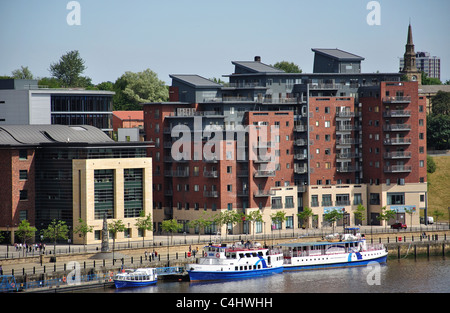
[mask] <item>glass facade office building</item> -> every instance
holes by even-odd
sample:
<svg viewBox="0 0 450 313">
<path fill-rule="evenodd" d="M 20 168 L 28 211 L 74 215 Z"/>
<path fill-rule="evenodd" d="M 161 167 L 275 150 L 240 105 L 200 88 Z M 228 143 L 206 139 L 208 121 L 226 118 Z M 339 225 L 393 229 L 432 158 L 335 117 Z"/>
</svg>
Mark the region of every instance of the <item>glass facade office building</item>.
<svg viewBox="0 0 450 313">
<path fill-rule="evenodd" d="M 112 95 L 101 95 L 79 94 L 51 94 L 51 124 L 70 125 L 90 125 L 101 129 L 104 131 L 108 131 L 112 130 L 112 120 L 113 100 Z"/>
</svg>

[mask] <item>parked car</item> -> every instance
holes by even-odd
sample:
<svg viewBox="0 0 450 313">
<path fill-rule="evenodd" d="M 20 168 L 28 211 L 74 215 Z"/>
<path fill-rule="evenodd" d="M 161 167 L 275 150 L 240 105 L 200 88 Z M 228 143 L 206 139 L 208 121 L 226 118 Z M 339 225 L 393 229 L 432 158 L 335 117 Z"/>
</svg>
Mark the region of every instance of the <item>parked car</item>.
<svg viewBox="0 0 450 313">
<path fill-rule="evenodd" d="M 395 223 L 391 225 L 391 228 L 394 229 L 407 229 L 407 225 L 399 222 L 400 223 Z"/>
</svg>

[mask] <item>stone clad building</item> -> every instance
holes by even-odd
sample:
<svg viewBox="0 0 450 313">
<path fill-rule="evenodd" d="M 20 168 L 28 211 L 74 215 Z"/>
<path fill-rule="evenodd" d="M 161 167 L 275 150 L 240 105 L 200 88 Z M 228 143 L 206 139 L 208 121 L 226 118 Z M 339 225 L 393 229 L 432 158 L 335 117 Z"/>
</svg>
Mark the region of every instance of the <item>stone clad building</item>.
<svg viewBox="0 0 450 313">
<path fill-rule="evenodd" d="M 71 231 L 69 235 L 73 243 L 100 243 L 103 213 L 107 213 L 108 221 L 121 219 L 127 228 L 126 232 L 117 235 L 119 241 L 127 239 L 152 239 L 152 232 L 141 233 L 134 225 L 141 210 L 147 215 L 152 213 L 152 168 L 151 159 L 146 157 L 146 153 L 149 143 L 141 142 L 126 142 L 116 143 L 98 128 L 86 125 L 74 126 L 52 125 L 10 125 L 0 127 L 0 175 L 5 178 L 1 181 L 0 196 L 0 230 L 6 231 L 10 240 L 14 242 L 14 233 L 22 220 L 27 220 L 40 231 L 46 228 L 53 219 L 65 221 Z M 77 226 L 79 218 L 94 228 L 94 233 L 87 235 L 87 242 L 82 242 L 82 238 L 72 232 Z"/>
</svg>

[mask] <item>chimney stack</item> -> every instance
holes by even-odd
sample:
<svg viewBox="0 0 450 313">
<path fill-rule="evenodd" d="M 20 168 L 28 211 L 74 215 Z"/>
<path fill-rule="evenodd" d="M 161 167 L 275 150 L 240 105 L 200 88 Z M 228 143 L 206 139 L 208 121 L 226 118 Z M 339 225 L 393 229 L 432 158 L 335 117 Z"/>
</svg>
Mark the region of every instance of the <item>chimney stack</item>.
<svg viewBox="0 0 450 313">
<path fill-rule="evenodd" d="M 261 62 L 261 57 L 259 56 L 255 56 L 254 59 L 255 62 Z"/>
</svg>

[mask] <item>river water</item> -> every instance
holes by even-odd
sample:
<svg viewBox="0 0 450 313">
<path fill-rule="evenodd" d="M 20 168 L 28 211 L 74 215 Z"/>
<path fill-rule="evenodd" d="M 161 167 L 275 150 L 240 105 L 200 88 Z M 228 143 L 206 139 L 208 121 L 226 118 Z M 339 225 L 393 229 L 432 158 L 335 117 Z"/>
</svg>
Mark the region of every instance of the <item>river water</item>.
<svg viewBox="0 0 450 313">
<path fill-rule="evenodd" d="M 92 290 L 88 292 L 111 293 L 199 293 L 224 293 L 228 294 L 251 293 L 362 293 L 450 293 L 450 258 L 438 257 L 422 257 L 415 259 L 391 259 L 384 265 L 373 264 L 369 266 L 359 267 L 304 271 L 286 272 L 265 277 L 219 282 L 196 283 L 184 282 L 159 282 L 153 286 L 131 289 L 123 289 L 117 290 L 113 288 Z"/>
</svg>

